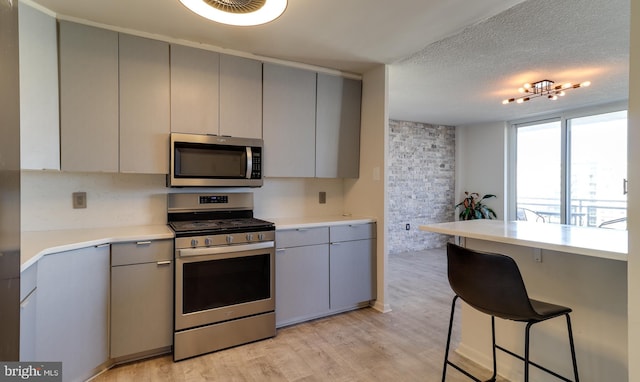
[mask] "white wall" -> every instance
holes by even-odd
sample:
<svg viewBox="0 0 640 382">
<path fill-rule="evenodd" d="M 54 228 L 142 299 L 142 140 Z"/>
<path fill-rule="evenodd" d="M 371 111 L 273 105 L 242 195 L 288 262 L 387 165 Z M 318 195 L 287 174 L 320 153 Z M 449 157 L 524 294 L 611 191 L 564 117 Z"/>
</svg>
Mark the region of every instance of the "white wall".
<svg viewBox="0 0 640 382">
<path fill-rule="evenodd" d="M 390 305 L 387 299 L 387 267 L 388 251 L 386 237 L 388 231 L 386 218 L 388 209 L 387 184 L 387 173 L 384 165 L 388 162 L 389 133 L 388 120 L 388 67 L 382 65 L 364 74 L 363 81 L 362 116 L 361 129 L 360 178 L 353 180 L 345 180 L 345 211 L 354 215 L 374 216 L 377 220 L 377 298 L 374 308 L 380 311 L 386 312 L 390 310 Z"/>
<path fill-rule="evenodd" d="M 640 298 L 640 248 L 640 1 L 631 1 L 631 10 L 630 83 L 628 122 L 628 213 L 629 250 L 628 261 L 628 307 L 629 381 L 640 381 L 640 363 L 636 361 L 640 358 Z"/>
<path fill-rule="evenodd" d="M 21 226 L 23 231 L 31 231 L 159 224 L 166 224 L 166 194 L 172 192 L 254 192 L 255 217 L 268 218 L 299 216 L 322 216 L 339 215 L 343 213 L 343 181 L 338 179 L 266 179 L 264 187 L 256 189 L 166 189 L 164 175 L 77 173 L 50 171 L 23 171 L 21 179 L 22 186 L 21 203 Z M 87 193 L 87 209 L 72 209 L 72 192 L 83 191 Z M 327 192 L 327 204 L 318 204 L 318 191 Z"/>
<path fill-rule="evenodd" d="M 495 211 L 499 220 L 508 220 L 505 216 L 506 210 L 506 163 L 507 131 L 505 122 L 488 124 L 474 125 L 456 127 L 456 185 L 455 189 L 456 203 L 462 200 L 465 191 L 479 193 L 480 195 L 494 194 L 498 197 L 485 200 L 486 204 Z M 459 211 L 456 211 L 456 218 Z"/>
</svg>

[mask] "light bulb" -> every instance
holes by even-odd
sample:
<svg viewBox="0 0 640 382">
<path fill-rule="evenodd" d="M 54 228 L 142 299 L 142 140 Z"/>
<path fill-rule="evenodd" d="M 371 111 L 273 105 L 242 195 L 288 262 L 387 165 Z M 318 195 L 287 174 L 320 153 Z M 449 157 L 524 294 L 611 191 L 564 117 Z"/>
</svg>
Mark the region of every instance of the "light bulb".
<svg viewBox="0 0 640 382">
<path fill-rule="evenodd" d="M 587 81 L 583 82 L 580 84 L 582 87 L 586 87 L 590 86 L 591 82 L 590 81 Z"/>
</svg>

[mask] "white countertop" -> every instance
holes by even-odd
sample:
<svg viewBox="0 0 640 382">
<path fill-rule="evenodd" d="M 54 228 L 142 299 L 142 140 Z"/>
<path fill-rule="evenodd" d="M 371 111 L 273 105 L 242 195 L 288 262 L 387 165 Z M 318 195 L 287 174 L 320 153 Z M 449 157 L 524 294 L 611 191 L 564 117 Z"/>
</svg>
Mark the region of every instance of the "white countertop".
<svg viewBox="0 0 640 382">
<path fill-rule="evenodd" d="M 43 231 L 22 231 L 21 236 L 21 271 L 25 270 L 43 256 L 48 254 L 83 248 L 91 246 L 110 243 L 165 239 L 170 239 L 174 237 L 173 231 L 166 225 L 151 225 L 149 226 L 111 227 L 84 229 L 78 229 Z"/>
<path fill-rule="evenodd" d="M 149 240 L 170 239 L 174 237 L 174 232 L 166 225 L 151 225 L 147 226 L 110 227 L 83 229 L 55 230 L 47 231 L 21 231 L 21 272 L 36 262 L 44 255 L 83 248 L 100 244 Z M 286 229 L 307 228 L 336 225 L 361 224 L 375 222 L 375 218 L 346 216 L 328 216 L 324 217 L 299 217 L 264 219 L 274 222 L 278 230 Z"/>
<path fill-rule="evenodd" d="M 348 215 L 339 215 L 337 216 L 313 217 L 298 217 L 280 218 L 264 219 L 275 223 L 277 230 L 281 230 L 303 228 L 308 228 L 328 226 L 338 225 L 361 224 L 376 222 L 375 218 L 365 217 L 360 217 Z"/>
<path fill-rule="evenodd" d="M 498 220 L 471 220 L 446 223 L 427 224 L 419 226 L 420 230 L 463 237 L 519 245 L 529 247 L 623 261 L 627 261 L 628 245 L 628 231 L 598 228 L 580 227 L 567 225 L 521 221 L 506 222 Z"/>
</svg>

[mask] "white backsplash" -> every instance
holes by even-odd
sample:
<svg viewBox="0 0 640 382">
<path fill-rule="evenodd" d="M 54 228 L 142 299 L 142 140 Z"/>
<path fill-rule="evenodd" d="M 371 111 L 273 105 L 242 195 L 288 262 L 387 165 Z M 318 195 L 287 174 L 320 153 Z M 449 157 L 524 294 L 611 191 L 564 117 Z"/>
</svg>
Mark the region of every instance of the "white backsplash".
<svg viewBox="0 0 640 382">
<path fill-rule="evenodd" d="M 166 194 L 170 192 L 228 192 L 254 192 L 254 216 L 261 218 L 271 218 L 309 216 L 324 216 L 339 215 L 343 213 L 343 181 L 339 179 L 312 179 L 286 178 L 266 179 L 264 187 L 255 189 L 170 189 L 165 186 L 165 175 L 86 173 L 75 173 L 52 171 L 23 171 L 21 175 L 21 226 L 23 231 L 32 231 L 160 224 L 166 224 Z M 85 191 L 87 195 L 87 209 L 72 209 L 72 192 Z M 326 204 L 318 204 L 318 194 L 321 190 L 326 192 Z"/>
</svg>

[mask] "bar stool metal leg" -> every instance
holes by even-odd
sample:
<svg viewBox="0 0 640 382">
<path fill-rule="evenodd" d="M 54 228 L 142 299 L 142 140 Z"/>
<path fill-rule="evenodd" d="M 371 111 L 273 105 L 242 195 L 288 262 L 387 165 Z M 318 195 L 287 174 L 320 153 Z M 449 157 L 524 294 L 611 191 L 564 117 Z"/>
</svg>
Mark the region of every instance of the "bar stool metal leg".
<svg viewBox="0 0 640 382">
<path fill-rule="evenodd" d="M 572 327 L 570 318 L 569 314 L 565 314 L 566 317 L 568 333 L 571 353 L 574 373 L 574 380 L 575 382 L 579 382 L 578 370 L 577 365 L 575 349 L 572 331 Z"/>
</svg>

